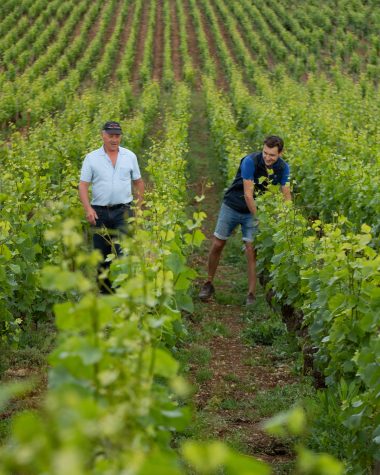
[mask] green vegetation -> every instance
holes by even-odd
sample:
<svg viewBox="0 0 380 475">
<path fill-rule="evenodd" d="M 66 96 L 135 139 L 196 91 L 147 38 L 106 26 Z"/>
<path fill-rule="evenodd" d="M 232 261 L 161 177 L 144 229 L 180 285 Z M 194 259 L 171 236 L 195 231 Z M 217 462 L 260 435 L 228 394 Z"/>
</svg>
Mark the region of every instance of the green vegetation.
<svg viewBox="0 0 380 475">
<path fill-rule="evenodd" d="M 229 433 L 230 448 L 215 441 L 204 445 L 188 441 L 176 452 L 171 445 L 172 434 L 189 426 L 189 411 L 183 404 L 189 393 L 173 354 L 192 372 L 199 385 L 211 383 L 217 375 L 208 366 L 213 357 L 206 344 L 211 338 L 230 339 L 236 335 L 218 316 L 204 321 L 190 289 L 196 274 L 190 263 L 204 238 L 200 227 L 205 226 L 201 194 L 214 192 L 209 177 L 189 191 L 189 175 L 194 173 L 192 162 L 213 148 L 214 159 L 204 166 L 218 171 L 213 182 L 223 182 L 213 200 L 219 202 L 221 190 L 233 176 L 243 154 L 261 146 L 263 135 L 278 134 L 286 140 L 285 156 L 292 168 L 293 204 L 283 204 L 276 191 L 258 198 L 260 230 L 257 242 L 259 272 L 264 283 L 257 308 L 240 310 L 236 317 L 245 326 L 242 335 L 248 347 L 266 346 L 252 358 L 243 356 L 246 369 L 260 369 L 269 357 L 271 365 L 289 365 L 291 374 L 298 374 L 309 355 L 327 388 L 314 395 L 307 382 L 261 391 L 228 369 L 222 381 L 224 393 L 215 395 L 205 406 L 226 410 L 250 410 L 250 418 L 271 415 L 273 407 L 287 411 L 297 399 L 309 398 L 305 414 L 297 407 L 279 416 L 271 428 L 291 439 L 301 437 L 312 451 L 330 452 L 342 462 L 346 474 L 370 475 L 380 461 L 380 347 L 379 332 L 380 306 L 380 205 L 379 150 L 380 9 L 376 0 L 296 0 L 207 0 L 91 1 L 6 0 L 0 4 L 0 167 L 0 369 L 3 383 L 0 400 L 1 473 L 120 473 L 127 467 L 134 474 L 184 473 L 184 464 L 199 473 L 243 473 L 268 473 L 266 466 L 235 452 L 248 450 L 238 430 Z M 136 240 L 124 242 L 125 256 L 112 264 L 112 277 L 119 286 L 114 297 L 100 298 L 93 282 L 97 257 L 89 251 L 90 234 L 77 198 L 78 169 L 85 154 L 99 144 L 98 131 L 105 118 L 122 121 L 127 146 L 140 154 L 151 129 L 156 133 L 146 154 L 149 185 L 144 216 L 136 218 Z M 329 457 L 297 448 L 297 460 L 281 464 L 276 473 L 341 474 L 343 467 Z M 49 389 L 26 413 L 29 390 L 11 371 L 46 374 L 49 366 Z M 242 306 L 245 282 L 241 275 L 218 282 L 217 305 Z M 210 413 L 203 422 L 196 416 L 197 435 L 219 436 L 224 423 Z M 243 266 L 244 256 L 236 239 L 225 254 L 227 265 Z M 201 138 L 201 128 L 208 128 L 211 143 L 188 143 L 189 126 Z M 254 395 L 255 407 L 234 392 L 237 385 Z M 263 297 L 267 290 L 282 321 L 267 310 Z M 198 332 L 186 328 L 181 313 L 196 321 Z M 178 349 L 188 338 L 190 345 L 183 354 Z M 192 110 L 201 110 L 206 117 L 191 117 Z"/>
</svg>

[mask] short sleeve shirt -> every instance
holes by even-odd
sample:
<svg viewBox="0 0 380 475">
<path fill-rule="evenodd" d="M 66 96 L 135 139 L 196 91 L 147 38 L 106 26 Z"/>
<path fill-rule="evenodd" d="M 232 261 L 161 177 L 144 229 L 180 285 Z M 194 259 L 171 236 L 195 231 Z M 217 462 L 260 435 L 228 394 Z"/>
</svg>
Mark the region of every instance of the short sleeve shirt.
<svg viewBox="0 0 380 475">
<path fill-rule="evenodd" d="M 103 146 L 87 155 L 83 162 L 80 176 L 80 180 L 92 184 L 92 205 L 98 205 L 102 206 L 120 204 L 125 204 L 131 202 L 133 198 L 132 193 L 132 181 L 141 178 L 141 175 L 136 155 L 131 151 L 123 147 L 119 147 L 118 156 L 114 167 Z"/>
<path fill-rule="evenodd" d="M 275 185 L 279 184 L 284 187 L 289 181 L 290 174 L 290 170 L 289 165 L 285 162 L 285 166 L 281 173 L 279 161 L 277 161 L 270 167 L 266 167 L 268 172 L 268 176 Z M 250 180 L 254 181 L 255 167 L 254 161 L 248 156 L 242 161 L 241 170 L 242 178 L 246 180 Z"/>
</svg>

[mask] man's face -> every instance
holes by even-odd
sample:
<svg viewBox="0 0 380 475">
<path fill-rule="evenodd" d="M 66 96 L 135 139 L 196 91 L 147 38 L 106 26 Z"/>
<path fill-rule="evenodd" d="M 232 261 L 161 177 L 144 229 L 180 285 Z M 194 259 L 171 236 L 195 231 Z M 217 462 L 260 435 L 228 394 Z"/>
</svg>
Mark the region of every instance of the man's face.
<svg viewBox="0 0 380 475">
<path fill-rule="evenodd" d="M 103 131 L 102 132 L 102 137 L 104 145 L 106 151 L 113 152 L 117 151 L 121 141 L 121 135 L 119 134 L 114 134 Z"/>
<path fill-rule="evenodd" d="M 277 146 L 271 148 L 266 145 L 264 145 L 263 150 L 263 157 L 265 164 L 267 167 L 271 167 L 278 159 L 280 157 L 280 153 Z"/>
</svg>

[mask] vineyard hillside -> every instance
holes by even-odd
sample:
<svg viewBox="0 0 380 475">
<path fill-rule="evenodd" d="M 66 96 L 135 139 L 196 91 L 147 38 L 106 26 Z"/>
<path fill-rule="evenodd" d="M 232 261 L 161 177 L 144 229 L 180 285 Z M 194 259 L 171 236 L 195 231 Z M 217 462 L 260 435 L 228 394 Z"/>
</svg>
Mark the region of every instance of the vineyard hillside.
<svg viewBox="0 0 380 475">
<path fill-rule="evenodd" d="M 0 373 L 0 474 L 108 475 L 253 474 L 380 475 L 380 6 L 378 0 L 91 0 L 4 0 L 0 6 Z M 102 145 L 101 127 L 108 121 L 117 121 L 123 132 L 121 145 L 136 153 L 145 185 L 144 203 L 128 224 L 131 232 L 117 238 L 121 254 L 113 244 L 109 270 L 98 276 L 99 255 L 92 247 L 92 229 L 77 193 L 84 157 Z M 224 192 L 234 179 L 242 157 L 262 150 L 265 137 L 280 136 L 286 145 L 281 155 L 290 167 L 291 201 L 284 200 L 277 186 L 268 186 L 265 193 L 255 194 L 258 231 L 254 238 L 255 253 L 242 243 L 240 228 L 229 238 L 216 272 L 214 295 L 204 302 L 197 295 L 207 279 L 209 252 Z M 247 257 L 257 261 L 258 286 L 253 305 L 247 305 Z M 97 280 L 106 278 L 113 284 L 108 294 L 100 292 Z"/>
</svg>

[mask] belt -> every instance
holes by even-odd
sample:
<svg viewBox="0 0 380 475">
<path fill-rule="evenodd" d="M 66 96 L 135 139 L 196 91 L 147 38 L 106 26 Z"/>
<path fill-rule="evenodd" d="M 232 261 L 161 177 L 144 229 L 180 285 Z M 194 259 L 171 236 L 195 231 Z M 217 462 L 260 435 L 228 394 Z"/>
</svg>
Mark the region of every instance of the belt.
<svg viewBox="0 0 380 475">
<path fill-rule="evenodd" d="M 94 208 L 97 208 L 107 210 L 114 210 L 119 209 L 123 207 L 130 207 L 131 205 L 131 203 L 120 203 L 122 204 L 108 205 L 93 205 Z"/>
</svg>

